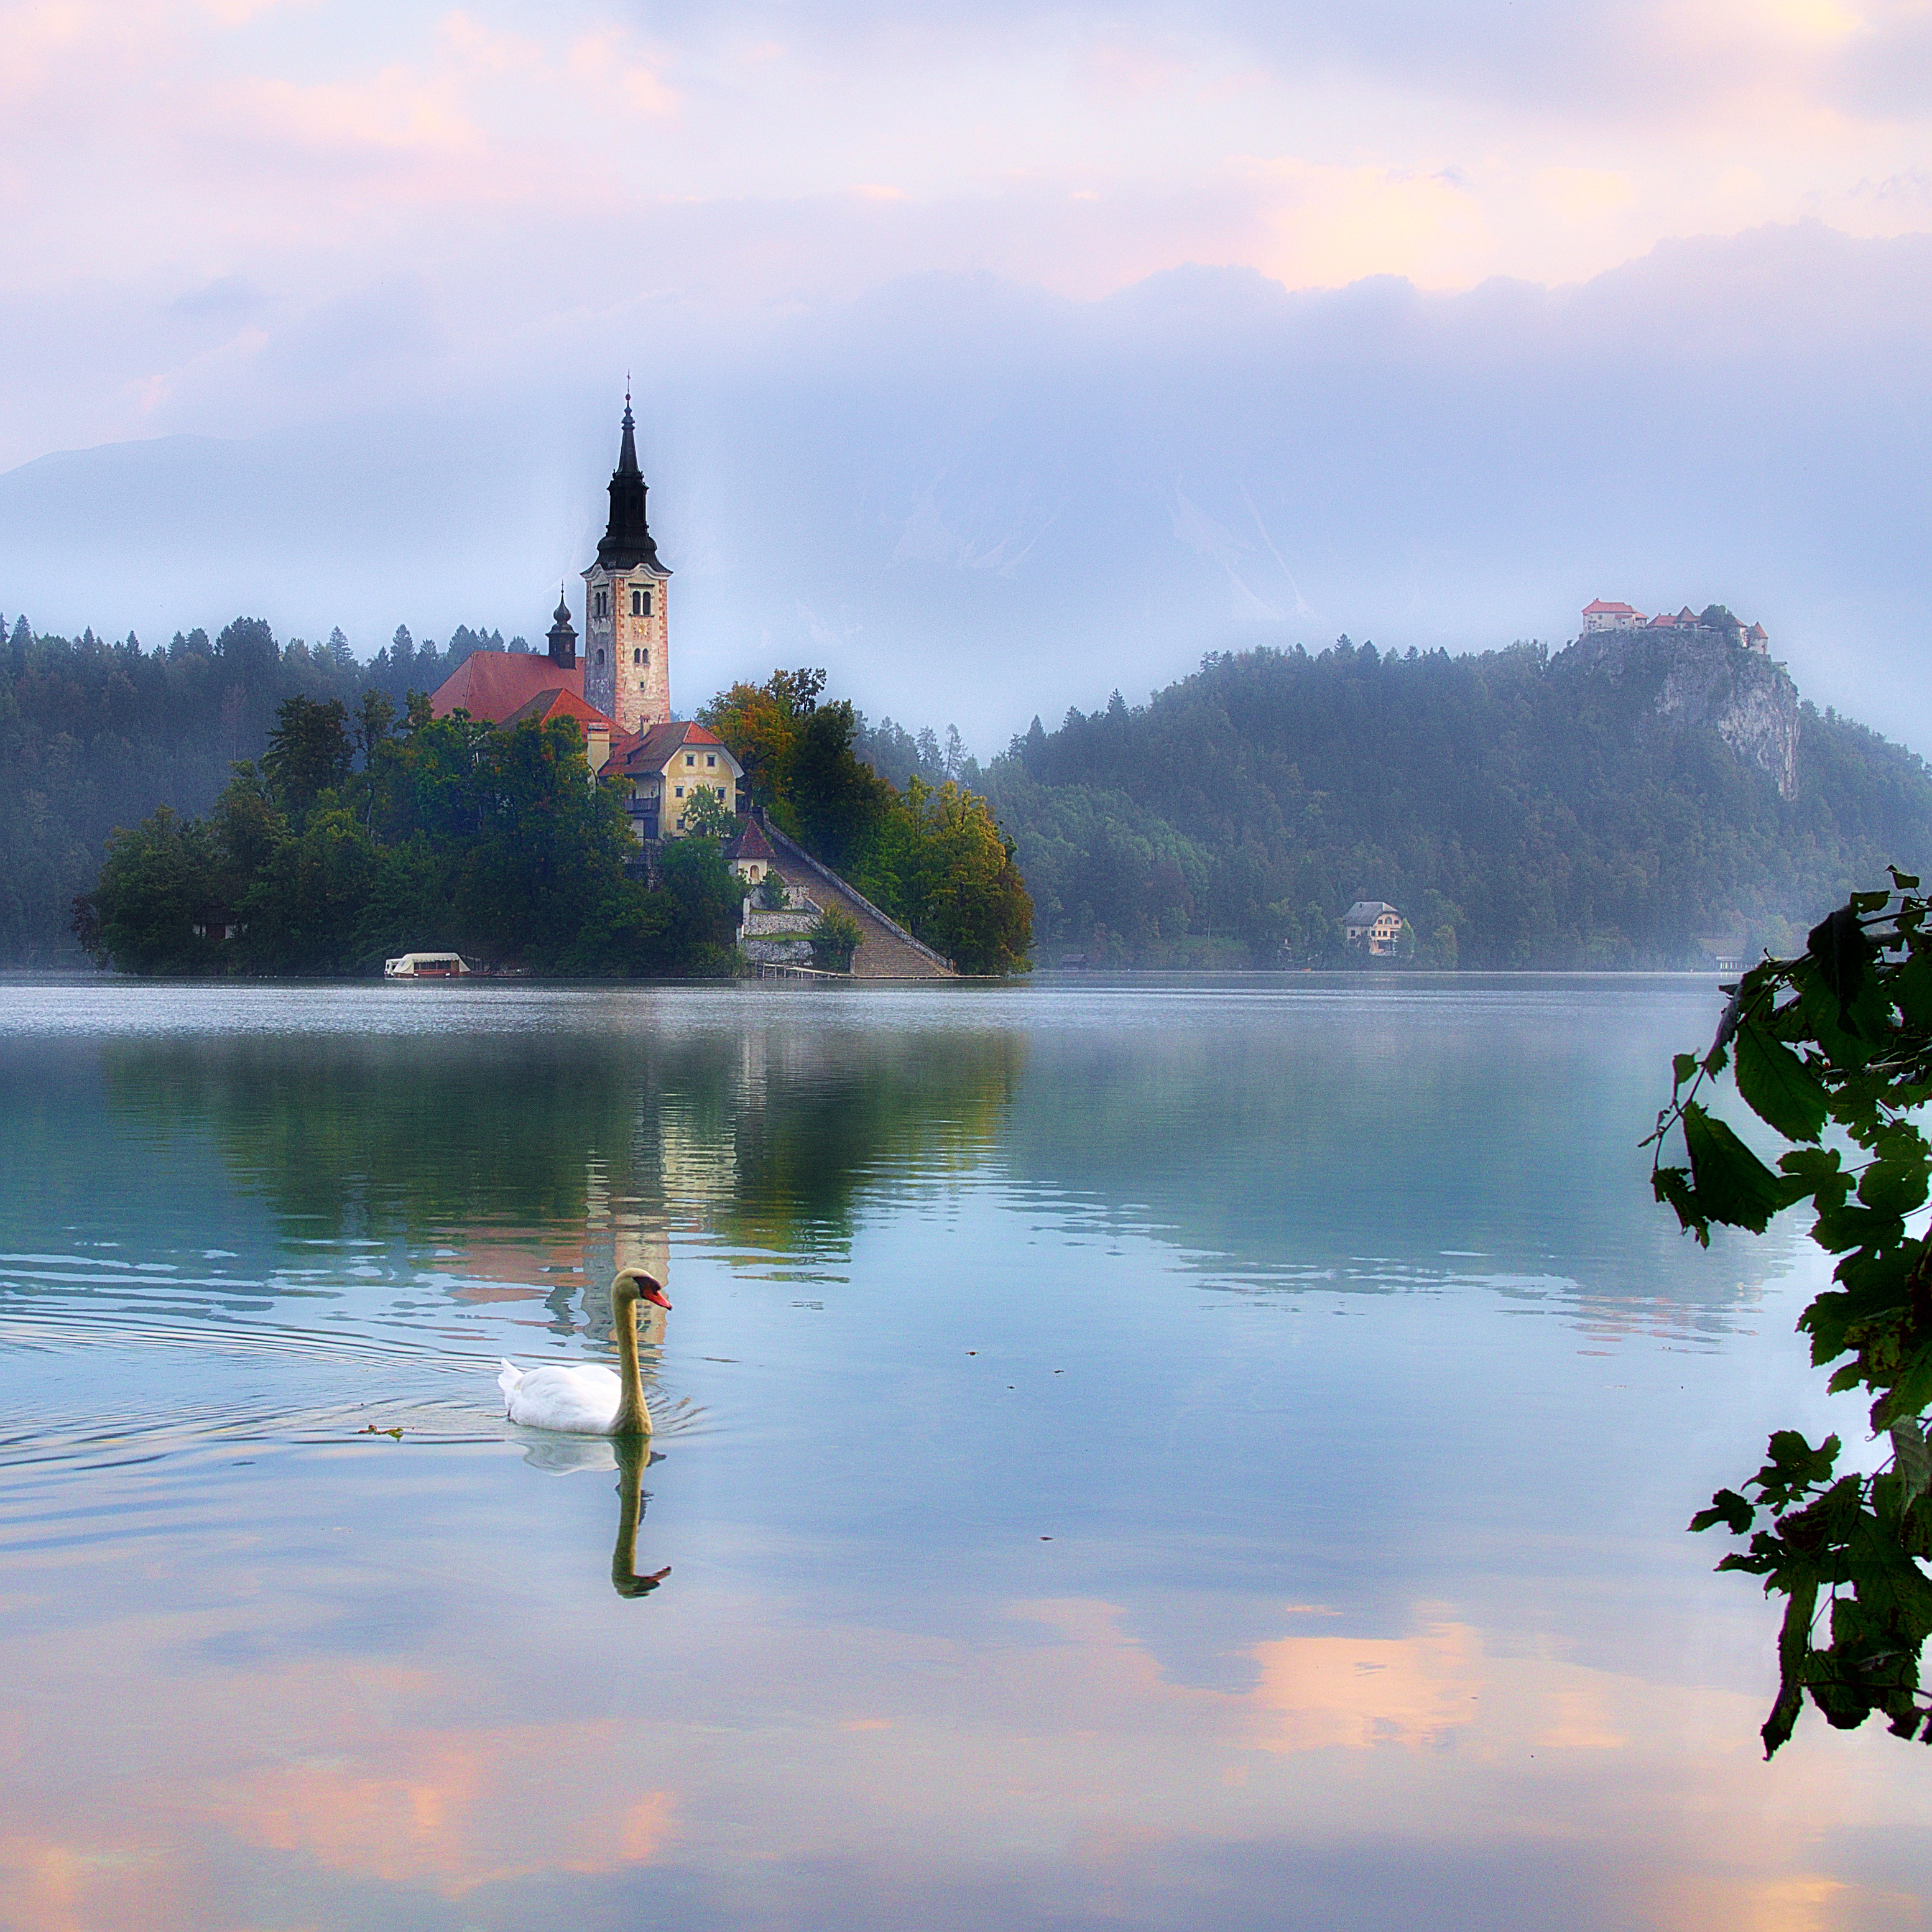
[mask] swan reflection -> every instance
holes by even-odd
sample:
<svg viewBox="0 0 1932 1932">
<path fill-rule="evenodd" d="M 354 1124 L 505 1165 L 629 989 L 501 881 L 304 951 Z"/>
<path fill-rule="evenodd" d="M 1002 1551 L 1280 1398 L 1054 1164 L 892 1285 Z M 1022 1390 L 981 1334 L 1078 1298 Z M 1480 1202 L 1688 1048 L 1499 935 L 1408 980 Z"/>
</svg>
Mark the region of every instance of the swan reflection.
<svg viewBox="0 0 1932 1932">
<path fill-rule="evenodd" d="M 635 1546 L 637 1534 L 648 1498 L 640 1488 L 642 1470 L 653 1458 L 646 1439 L 634 1437 L 610 1438 L 617 1464 L 620 1507 L 617 1534 L 612 1558 L 610 1575 L 612 1586 L 620 1596 L 628 1598 L 644 1596 L 656 1589 L 670 1574 L 670 1565 L 641 1576 L 635 1571 Z"/>
</svg>

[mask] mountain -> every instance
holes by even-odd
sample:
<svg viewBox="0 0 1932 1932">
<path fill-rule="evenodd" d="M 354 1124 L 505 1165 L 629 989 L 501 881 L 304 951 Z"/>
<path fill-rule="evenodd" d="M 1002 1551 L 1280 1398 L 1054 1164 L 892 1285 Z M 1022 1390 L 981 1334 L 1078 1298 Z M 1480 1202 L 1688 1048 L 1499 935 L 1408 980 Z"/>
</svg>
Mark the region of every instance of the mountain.
<svg viewBox="0 0 1932 1932">
<path fill-rule="evenodd" d="M 986 787 L 1033 896 L 1042 956 L 1079 952 L 1091 964 L 1331 963 L 1341 956 L 1339 917 L 1355 899 L 1385 899 L 1406 914 L 1420 964 L 1506 969 L 1708 966 L 1713 955 L 1787 947 L 1851 887 L 1882 884 L 1885 864 L 1932 868 L 1932 776 L 1918 756 L 1802 699 L 1784 666 L 1708 632 L 1590 636 L 1555 654 L 1532 644 L 1474 656 L 1379 653 L 1372 644 L 1220 654 L 1140 707 L 1120 698 L 1048 734 L 1037 721 L 985 775 Z"/>
<path fill-rule="evenodd" d="M 983 757 L 1036 708 L 1050 721 L 1113 683 L 1140 700 L 1214 650 L 1322 644 L 1342 630 L 1399 649 L 1479 650 L 1514 636 L 1564 638 L 1591 598 L 1732 599 L 1761 616 L 1808 692 L 1921 743 L 1932 664 L 1911 648 L 1932 612 L 1932 235 L 1863 241 L 1806 224 L 1676 244 L 1570 289 L 1498 280 L 1463 292 L 1431 292 L 1392 278 L 1295 292 L 1246 269 L 1172 270 L 1097 302 L 1075 302 L 985 277 L 915 278 L 838 309 L 790 314 L 716 342 L 598 314 L 598 340 L 562 363 L 547 352 L 355 419 L 268 423 L 242 441 L 171 436 L 44 457 L 0 476 L 0 609 L 42 631 L 161 638 L 248 611 L 312 640 L 340 626 L 364 658 L 401 623 L 441 639 L 476 616 L 536 638 L 603 529 L 626 361 L 638 363 L 639 442 L 679 638 L 674 701 L 686 708 L 756 668 L 818 664 L 872 710 L 958 725 Z M 200 427 L 163 405 L 155 427 Z"/>
</svg>

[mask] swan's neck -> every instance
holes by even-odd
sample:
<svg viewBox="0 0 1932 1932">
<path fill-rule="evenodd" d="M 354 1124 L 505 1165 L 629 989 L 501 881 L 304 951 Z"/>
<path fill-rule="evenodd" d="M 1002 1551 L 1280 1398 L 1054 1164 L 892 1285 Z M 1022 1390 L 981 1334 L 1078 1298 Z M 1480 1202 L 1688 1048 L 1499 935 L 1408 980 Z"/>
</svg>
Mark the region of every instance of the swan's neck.
<svg viewBox="0 0 1932 1932">
<path fill-rule="evenodd" d="M 616 1454 L 620 1478 L 620 1518 L 611 1571 L 613 1582 L 622 1594 L 634 1580 L 634 1545 L 641 1501 L 640 1480 L 644 1454 L 640 1445 L 634 1442 L 619 1444 Z"/>
<path fill-rule="evenodd" d="M 619 1408 L 612 1426 L 612 1434 L 620 1436 L 648 1436 L 653 1427 L 642 1388 L 636 1328 L 636 1300 L 628 1300 L 614 1310 L 614 1324 L 620 1358 L 621 1391 Z"/>
</svg>

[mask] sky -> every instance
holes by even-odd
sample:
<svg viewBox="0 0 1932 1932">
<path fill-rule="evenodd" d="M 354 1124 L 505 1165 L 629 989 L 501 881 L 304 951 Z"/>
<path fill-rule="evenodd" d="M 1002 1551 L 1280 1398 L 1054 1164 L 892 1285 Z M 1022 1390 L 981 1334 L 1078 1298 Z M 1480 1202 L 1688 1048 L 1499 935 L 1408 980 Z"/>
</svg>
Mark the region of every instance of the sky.
<svg viewBox="0 0 1932 1932">
<path fill-rule="evenodd" d="M 596 534 L 626 376 L 634 385 L 692 706 L 721 677 L 816 653 L 872 712 L 962 725 L 981 747 L 1120 682 L 1132 700 L 1230 643 L 1375 635 L 1402 649 L 1563 638 L 1593 595 L 1654 606 L 1723 601 L 1764 622 L 1805 690 L 1927 750 L 1924 447 L 1932 223 L 1932 6 L 1802 0 L 1157 5 L 878 4 L 331 4 L 319 0 L 0 0 L 0 610 L 50 628 L 152 633 L 256 608 L 286 633 L 342 626 L 367 651 L 400 621 L 433 636 L 462 621 L 536 633 Z M 102 517 L 137 564 L 103 568 Z"/>
</svg>

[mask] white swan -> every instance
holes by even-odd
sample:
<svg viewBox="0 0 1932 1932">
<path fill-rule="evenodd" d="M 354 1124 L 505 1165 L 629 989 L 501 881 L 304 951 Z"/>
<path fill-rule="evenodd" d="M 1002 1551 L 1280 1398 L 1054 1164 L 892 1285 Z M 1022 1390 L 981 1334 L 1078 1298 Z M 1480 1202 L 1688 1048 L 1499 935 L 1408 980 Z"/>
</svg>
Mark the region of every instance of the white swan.
<svg viewBox="0 0 1932 1932">
<path fill-rule="evenodd" d="M 653 1426 L 641 1387 L 635 1324 L 637 1306 L 640 1300 L 667 1310 L 671 1306 L 658 1281 L 635 1269 L 625 1269 L 614 1276 L 610 1289 L 611 1317 L 619 1351 L 621 1376 L 602 1364 L 548 1365 L 523 1371 L 505 1359 L 498 1379 L 509 1420 L 524 1426 L 572 1434 L 648 1437 Z"/>
</svg>

